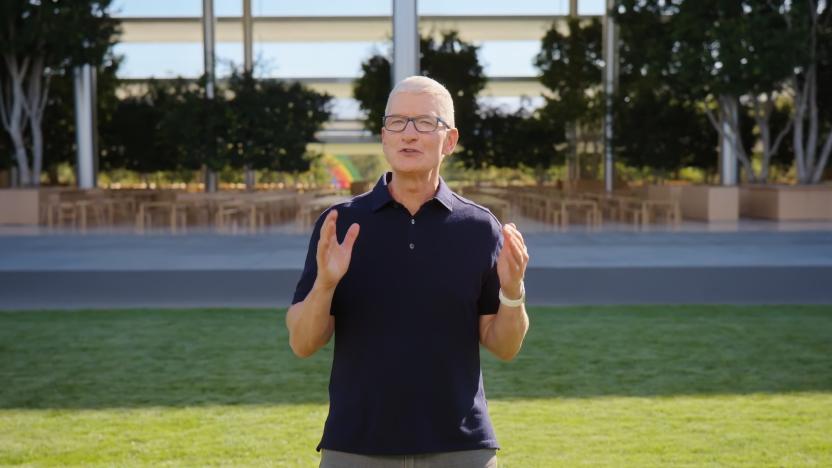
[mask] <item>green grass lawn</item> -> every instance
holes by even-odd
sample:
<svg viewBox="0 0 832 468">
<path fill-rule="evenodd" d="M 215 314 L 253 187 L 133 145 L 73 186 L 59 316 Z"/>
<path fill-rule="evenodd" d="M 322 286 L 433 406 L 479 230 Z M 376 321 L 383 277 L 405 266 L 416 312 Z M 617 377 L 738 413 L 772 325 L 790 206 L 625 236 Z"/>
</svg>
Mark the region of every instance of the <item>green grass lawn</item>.
<svg viewBox="0 0 832 468">
<path fill-rule="evenodd" d="M 522 353 L 512 363 L 501 363 L 487 355 L 482 363 L 493 423 L 503 448 L 498 454 L 502 467 L 557 466 L 832 466 L 832 306 L 773 306 L 619 307 L 537 308 L 530 309 L 531 329 Z M 0 465 L 166 466 L 244 465 L 317 466 L 319 456 L 315 451 L 326 413 L 331 346 L 308 360 L 295 359 L 288 348 L 283 311 L 245 310 L 138 310 L 134 311 L 0 312 Z"/>
</svg>

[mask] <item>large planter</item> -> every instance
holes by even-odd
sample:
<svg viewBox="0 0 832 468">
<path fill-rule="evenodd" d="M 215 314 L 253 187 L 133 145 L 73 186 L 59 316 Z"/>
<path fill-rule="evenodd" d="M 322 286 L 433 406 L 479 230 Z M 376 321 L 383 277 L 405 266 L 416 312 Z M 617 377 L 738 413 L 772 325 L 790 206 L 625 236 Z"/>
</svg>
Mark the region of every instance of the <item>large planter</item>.
<svg viewBox="0 0 832 468">
<path fill-rule="evenodd" d="M 707 221 L 737 221 L 739 217 L 739 187 L 733 187 L 695 185 L 681 187 L 680 206 L 683 218 Z"/>
<path fill-rule="evenodd" d="M 796 186 L 768 185 L 766 186 L 744 186 L 741 190 L 741 213 L 744 217 L 785 221 L 832 220 L 832 186 L 827 185 L 815 186 Z"/>
<path fill-rule="evenodd" d="M 649 185 L 647 188 L 647 198 L 651 200 L 666 201 L 680 201 L 682 197 L 682 190 L 687 185 Z"/>
<path fill-rule="evenodd" d="M 36 189 L 0 189 L 0 224 L 29 224 L 33 225 L 38 224 L 39 216 L 40 190 Z"/>
</svg>

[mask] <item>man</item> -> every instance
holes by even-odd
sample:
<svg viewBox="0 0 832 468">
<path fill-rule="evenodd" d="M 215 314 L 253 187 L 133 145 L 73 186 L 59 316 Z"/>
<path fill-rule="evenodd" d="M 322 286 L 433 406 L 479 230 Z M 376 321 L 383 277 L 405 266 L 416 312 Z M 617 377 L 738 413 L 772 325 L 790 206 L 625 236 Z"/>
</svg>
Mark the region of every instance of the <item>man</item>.
<svg viewBox="0 0 832 468">
<path fill-rule="evenodd" d="M 512 223 L 502 226 L 489 211 L 453 193 L 438 174 L 443 159 L 453 152 L 458 139 L 451 96 L 440 83 L 425 77 L 409 77 L 398 84 L 389 95 L 381 137 L 384 153 L 393 171 L 383 175 L 373 190 L 329 209 L 315 223 L 305 266 L 286 319 L 292 351 L 300 357 L 310 356 L 336 335 L 329 391 L 330 408 L 320 445 L 322 467 L 373 466 L 444 466 L 495 467 L 497 442 L 487 411 L 479 360 L 480 343 L 500 359 L 510 360 L 518 353 L 528 327 L 523 279 L 529 256 L 521 234 Z"/>
</svg>

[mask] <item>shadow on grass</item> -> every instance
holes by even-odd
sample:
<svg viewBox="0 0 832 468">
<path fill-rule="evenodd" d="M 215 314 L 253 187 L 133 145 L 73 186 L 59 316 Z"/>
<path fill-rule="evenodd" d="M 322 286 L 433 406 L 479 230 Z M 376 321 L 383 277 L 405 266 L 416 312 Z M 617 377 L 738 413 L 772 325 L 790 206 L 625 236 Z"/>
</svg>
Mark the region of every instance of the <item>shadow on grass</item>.
<svg viewBox="0 0 832 468">
<path fill-rule="evenodd" d="M 310 359 L 296 359 L 288 348 L 283 311 L 246 310 L 132 311 L 26 312 L 0 313 L 0 408 L 108 408 L 117 407 L 326 403 L 332 345 Z M 832 391 L 832 306 L 731 307 L 727 306 L 531 308 L 531 328 L 522 352 L 512 363 L 500 363 L 482 351 L 486 391 L 489 399 L 578 398 L 605 396 L 654 396 Z"/>
</svg>

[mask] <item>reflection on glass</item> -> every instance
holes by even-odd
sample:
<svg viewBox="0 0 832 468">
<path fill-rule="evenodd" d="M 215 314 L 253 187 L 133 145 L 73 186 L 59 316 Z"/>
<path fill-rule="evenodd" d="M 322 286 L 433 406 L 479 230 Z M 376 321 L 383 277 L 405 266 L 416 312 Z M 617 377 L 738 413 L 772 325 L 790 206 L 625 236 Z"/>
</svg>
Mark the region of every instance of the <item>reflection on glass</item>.
<svg viewBox="0 0 832 468">
<path fill-rule="evenodd" d="M 173 78 L 178 77 L 195 78 L 204 74 L 202 43 L 119 43 L 114 46 L 114 53 L 125 57 L 116 75 L 121 78 Z M 218 77 L 230 76 L 232 65 L 241 68 L 243 51 L 241 43 L 233 42 L 217 42 L 215 50 L 217 67 L 216 72 Z"/>
<path fill-rule="evenodd" d="M 569 0 L 513 0 L 509 2 L 501 0 L 458 1 L 436 0 L 419 0 L 417 8 L 420 15 L 455 15 L 464 16 L 487 15 L 567 15 L 569 11 Z"/>
<path fill-rule="evenodd" d="M 202 15 L 202 0 L 113 0 L 110 9 L 111 15 L 120 17 L 198 17 Z M 214 0 L 215 16 L 242 16 L 242 0 Z"/>
<path fill-rule="evenodd" d="M 578 15 L 604 15 L 606 8 L 606 0 L 579 0 L 578 7 Z"/>
<path fill-rule="evenodd" d="M 314 0 L 293 1 L 277 0 L 252 0 L 252 13 L 256 16 L 388 16 L 392 14 L 392 0 L 352 0 L 348 1 Z"/>
</svg>

